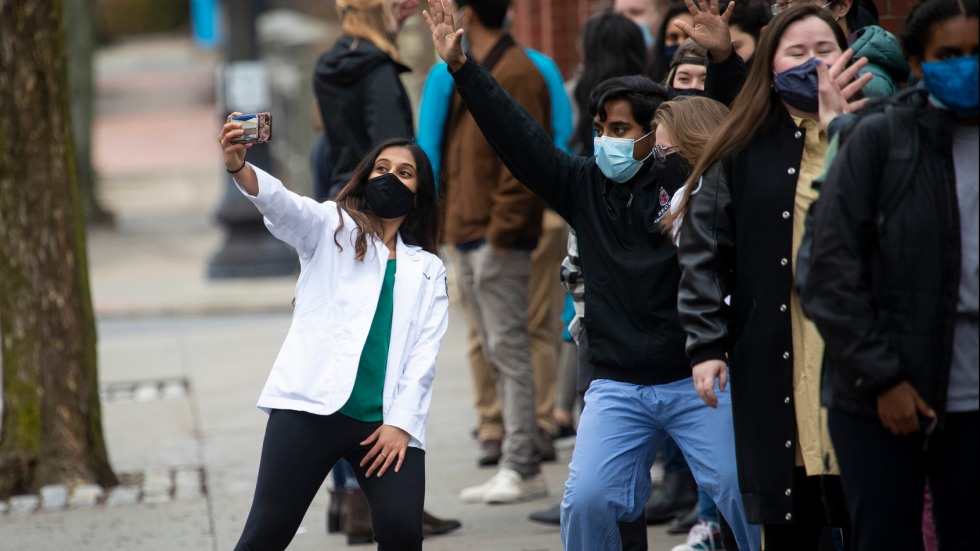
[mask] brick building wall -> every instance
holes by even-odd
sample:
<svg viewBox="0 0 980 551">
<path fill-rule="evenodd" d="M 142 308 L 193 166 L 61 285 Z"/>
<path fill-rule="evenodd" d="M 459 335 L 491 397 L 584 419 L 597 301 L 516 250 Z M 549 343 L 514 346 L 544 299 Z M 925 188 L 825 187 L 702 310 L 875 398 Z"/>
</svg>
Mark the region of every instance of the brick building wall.
<svg viewBox="0 0 980 551">
<path fill-rule="evenodd" d="M 582 27 L 589 17 L 604 6 L 612 4 L 610 0 L 513 0 L 514 11 L 511 31 L 518 43 L 545 53 L 554 59 L 566 78 L 570 77 L 580 59 L 579 37 Z"/>
<path fill-rule="evenodd" d="M 874 0 L 876 6 L 879 12 L 879 25 L 897 36 L 903 27 L 905 19 L 912 7 L 918 3 L 918 0 Z"/>
<path fill-rule="evenodd" d="M 570 77 L 580 58 L 578 41 L 582 27 L 587 19 L 598 10 L 611 4 L 611 0 L 513 0 L 514 14 L 512 33 L 517 41 L 523 45 L 543 52 L 554 59 L 566 78 Z M 879 12 L 881 26 L 897 35 L 903 26 L 906 15 L 919 0 L 874 0 Z"/>
</svg>

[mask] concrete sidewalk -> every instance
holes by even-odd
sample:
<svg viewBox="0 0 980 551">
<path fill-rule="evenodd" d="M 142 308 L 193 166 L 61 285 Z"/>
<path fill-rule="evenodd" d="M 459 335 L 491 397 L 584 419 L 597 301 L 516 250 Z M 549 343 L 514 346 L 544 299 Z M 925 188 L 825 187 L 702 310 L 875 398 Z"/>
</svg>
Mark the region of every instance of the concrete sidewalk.
<svg viewBox="0 0 980 551">
<path fill-rule="evenodd" d="M 292 277 L 212 282 L 206 278 L 207 261 L 222 241 L 221 229 L 211 221 L 225 182 L 216 141 L 219 116 L 213 106 L 213 77 L 217 56 L 195 51 L 188 37 L 157 37 L 114 46 L 100 52 L 96 65 L 100 99 L 95 143 L 102 198 L 118 219 L 117 229 L 92 231 L 89 236 L 91 275 L 99 333 L 100 382 L 103 389 L 103 418 L 112 464 L 126 484 L 96 506 L 21 513 L 0 511 L 0 550 L 225 550 L 234 547 L 251 503 L 266 416 L 255 408 L 256 399 L 289 326 L 294 281 Z M 426 539 L 426 550 L 557 550 L 562 548 L 557 528 L 527 522 L 529 512 L 552 505 L 562 493 L 570 450 L 559 450 L 559 461 L 544 466 L 551 496 L 512 506 L 461 505 L 457 497 L 460 488 L 485 481 L 494 471 L 476 468 L 476 444 L 469 434 L 475 423 L 468 370 L 465 362 L 466 332 L 461 311 L 454 304 L 451 324 L 440 355 L 428 430 L 426 508 L 437 515 L 460 518 L 464 528 L 448 535 Z M 344 537 L 325 534 L 326 493 L 320 491 L 290 549 L 315 550 L 346 548 Z M 684 540 L 657 527 L 649 530 L 651 549 L 666 550 Z M 175 127 L 182 129 L 179 137 L 159 138 Z"/>
</svg>

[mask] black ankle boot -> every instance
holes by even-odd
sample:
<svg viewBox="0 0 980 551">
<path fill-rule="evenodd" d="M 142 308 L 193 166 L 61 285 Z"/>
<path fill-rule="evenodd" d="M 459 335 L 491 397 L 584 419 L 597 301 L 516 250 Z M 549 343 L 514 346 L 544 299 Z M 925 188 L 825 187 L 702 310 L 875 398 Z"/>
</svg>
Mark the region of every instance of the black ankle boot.
<svg viewBox="0 0 980 551">
<path fill-rule="evenodd" d="M 676 517 L 686 514 L 697 502 L 697 486 L 692 474 L 689 470 L 666 472 L 661 486 L 654 491 L 645 508 L 646 524 L 658 524 L 667 522 Z"/>
</svg>

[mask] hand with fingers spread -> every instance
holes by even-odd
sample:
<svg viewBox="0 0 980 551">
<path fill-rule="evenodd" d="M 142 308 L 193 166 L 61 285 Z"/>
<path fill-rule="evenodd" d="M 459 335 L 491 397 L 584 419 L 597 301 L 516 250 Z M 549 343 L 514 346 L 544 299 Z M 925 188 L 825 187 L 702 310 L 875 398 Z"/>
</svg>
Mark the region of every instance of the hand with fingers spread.
<svg viewBox="0 0 980 551">
<path fill-rule="evenodd" d="M 406 452 L 410 438 L 408 433 L 401 429 L 390 425 L 382 425 L 359 445 L 372 446 L 360 463 L 361 468 L 370 464 L 365 476 L 369 477 L 376 472 L 379 478 L 394 464 L 394 472 L 399 472 L 405 458 Z"/>
<path fill-rule="evenodd" d="M 874 77 L 870 72 L 855 78 L 858 73 L 868 62 L 867 58 L 861 58 L 848 67 L 854 52 L 848 48 L 829 68 L 823 63 L 817 66 L 819 107 L 819 127 L 825 131 L 833 119 L 842 114 L 852 113 L 858 110 L 867 102 L 866 98 L 855 101 L 848 101 L 856 94 Z"/>
<path fill-rule="evenodd" d="M 678 21 L 674 24 L 708 52 L 712 61 L 721 62 L 728 58 L 732 50 L 732 44 L 729 26 L 729 21 L 733 13 L 734 1 L 729 2 L 723 14 L 719 11 L 719 0 L 684 0 L 694 20 L 692 26 L 682 21 Z"/>
<path fill-rule="evenodd" d="M 423 12 L 423 16 L 432 34 L 432 39 L 437 53 L 442 60 L 446 62 L 451 70 L 455 71 L 462 67 L 466 60 L 462 45 L 463 29 L 456 30 L 452 11 L 449 0 L 428 0 L 429 10 Z"/>
<path fill-rule="evenodd" d="M 241 123 L 231 119 L 242 113 L 236 112 L 229 114 L 219 134 L 218 139 L 222 149 L 226 171 L 234 176 L 235 180 L 250 194 L 254 196 L 258 195 L 258 182 L 254 173 L 245 162 L 246 150 L 251 148 L 252 144 L 231 143 L 231 139 L 245 134 Z"/>
<path fill-rule="evenodd" d="M 718 400 L 714 390 L 715 381 L 717 378 L 719 391 L 723 392 L 727 386 L 728 370 L 726 362 L 722 360 L 706 360 L 695 365 L 692 371 L 694 385 L 698 394 L 709 407 L 716 408 L 718 405 Z"/>
</svg>

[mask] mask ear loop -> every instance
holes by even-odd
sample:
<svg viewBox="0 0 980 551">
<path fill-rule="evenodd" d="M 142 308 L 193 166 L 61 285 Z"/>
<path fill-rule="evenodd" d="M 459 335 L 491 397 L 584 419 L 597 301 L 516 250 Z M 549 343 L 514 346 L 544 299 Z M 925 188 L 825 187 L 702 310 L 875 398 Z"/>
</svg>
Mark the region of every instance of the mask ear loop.
<svg viewBox="0 0 980 551">
<path fill-rule="evenodd" d="M 652 129 L 649 133 L 635 140 L 634 141 L 634 151 L 635 149 L 635 144 L 640 141 L 647 138 L 648 137 L 653 134 L 655 133 Z M 651 149 L 647 156 L 640 160 L 639 161 L 640 163 L 644 162 L 650 158 L 650 157 L 653 153 L 653 148 L 651 148 Z"/>
</svg>

